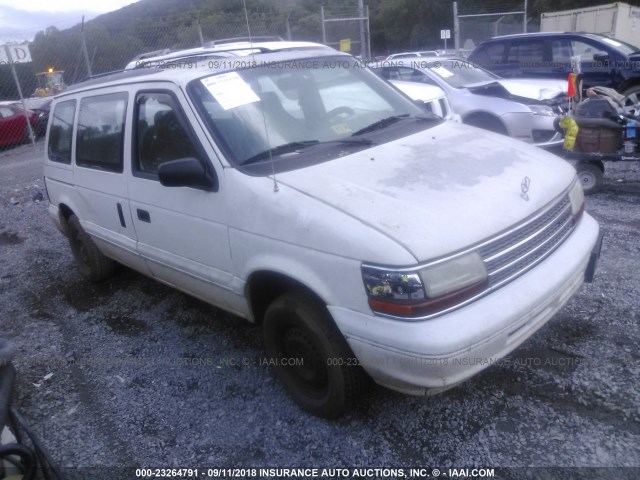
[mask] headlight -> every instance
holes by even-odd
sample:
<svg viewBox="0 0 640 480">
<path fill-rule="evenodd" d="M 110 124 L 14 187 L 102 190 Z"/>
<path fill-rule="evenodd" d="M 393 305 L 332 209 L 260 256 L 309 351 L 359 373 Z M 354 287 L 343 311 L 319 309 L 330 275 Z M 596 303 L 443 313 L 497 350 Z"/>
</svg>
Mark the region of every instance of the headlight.
<svg viewBox="0 0 640 480">
<path fill-rule="evenodd" d="M 433 298 L 447 294 L 464 288 L 482 281 L 487 278 L 487 273 L 483 262 L 480 256 L 477 252 L 473 251 L 463 255 L 438 263 L 427 266 L 421 269 L 420 273 L 425 285 L 427 297 Z"/>
<path fill-rule="evenodd" d="M 370 306 L 375 313 L 408 319 L 418 319 L 430 316 L 459 304 L 483 291 L 487 283 L 487 273 L 483 262 L 479 254 L 475 251 L 411 269 L 400 269 L 396 270 L 366 265 L 362 265 L 362 275 Z"/>
<path fill-rule="evenodd" d="M 574 223 L 578 221 L 584 211 L 585 200 L 584 195 L 583 189 L 579 180 L 578 181 L 577 177 L 570 189 L 568 194 L 570 201 L 572 210 L 572 214 L 574 218 Z"/>
<path fill-rule="evenodd" d="M 551 107 L 550 107 L 546 105 L 528 105 L 528 107 L 532 112 L 533 114 L 537 115 L 550 116 L 554 116 L 556 115 Z"/>
</svg>

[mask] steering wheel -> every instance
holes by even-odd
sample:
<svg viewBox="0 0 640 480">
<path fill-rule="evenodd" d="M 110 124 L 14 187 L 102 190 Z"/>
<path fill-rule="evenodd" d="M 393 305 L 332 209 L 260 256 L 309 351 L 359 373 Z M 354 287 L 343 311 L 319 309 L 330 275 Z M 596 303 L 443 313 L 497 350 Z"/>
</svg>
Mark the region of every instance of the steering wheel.
<svg viewBox="0 0 640 480">
<path fill-rule="evenodd" d="M 355 111 L 351 108 L 346 106 L 341 106 L 333 109 L 327 112 L 327 117 L 330 123 L 343 119 L 345 119 L 354 115 L 355 115 Z"/>
</svg>

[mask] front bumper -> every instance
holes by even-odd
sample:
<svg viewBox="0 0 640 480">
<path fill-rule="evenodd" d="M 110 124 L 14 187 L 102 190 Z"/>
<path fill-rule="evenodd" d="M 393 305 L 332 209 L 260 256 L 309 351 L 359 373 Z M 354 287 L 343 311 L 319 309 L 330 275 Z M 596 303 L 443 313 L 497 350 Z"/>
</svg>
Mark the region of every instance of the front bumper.
<svg viewBox="0 0 640 480">
<path fill-rule="evenodd" d="M 420 322 L 406 322 L 368 315 L 339 307 L 329 307 L 330 312 L 348 342 L 359 362 L 377 383 L 405 393 L 419 395 L 439 393 L 462 382 L 511 352 L 543 325 L 561 308 L 581 286 L 600 237 L 598 223 L 585 213 L 571 236 L 551 255 L 530 271 L 496 291 L 464 307 L 442 316 Z"/>
<path fill-rule="evenodd" d="M 549 148 L 562 145 L 564 141 L 564 136 L 555 129 L 554 124 L 555 117 L 542 115 L 536 115 L 529 113 L 508 113 L 501 116 L 501 119 L 507 129 L 509 136 L 526 142 L 542 148 Z M 548 135 L 543 135 L 544 141 L 539 141 L 533 131 L 544 132 L 548 132 Z"/>
</svg>

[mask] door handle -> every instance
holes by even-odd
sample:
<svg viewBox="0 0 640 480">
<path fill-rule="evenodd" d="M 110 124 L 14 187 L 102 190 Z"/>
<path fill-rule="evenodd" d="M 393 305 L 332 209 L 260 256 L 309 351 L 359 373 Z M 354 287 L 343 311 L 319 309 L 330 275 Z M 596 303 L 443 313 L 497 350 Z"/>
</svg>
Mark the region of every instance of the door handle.
<svg viewBox="0 0 640 480">
<path fill-rule="evenodd" d="M 137 209 L 137 216 L 139 220 L 143 222 L 150 223 L 150 215 L 148 211 L 140 209 Z"/>
<path fill-rule="evenodd" d="M 126 225 L 125 221 L 122 207 L 120 203 L 117 203 L 117 210 L 121 226 L 126 229 Z"/>
</svg>

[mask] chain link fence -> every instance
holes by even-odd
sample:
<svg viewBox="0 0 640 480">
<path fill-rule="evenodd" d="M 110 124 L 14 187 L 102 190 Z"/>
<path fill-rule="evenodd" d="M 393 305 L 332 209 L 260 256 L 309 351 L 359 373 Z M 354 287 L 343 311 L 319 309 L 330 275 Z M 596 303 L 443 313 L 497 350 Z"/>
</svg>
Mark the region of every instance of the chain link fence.
<svg viewBox="0 0 640 480">
<path fill-rule="evenodd" d="M 307 28 L 304 23 L 310 20 L 302 18 L 300 24 L 290 28 L 291 12 L 277 12 L 238 14 L 219 13 L 202 18 L 198 10 L 186 10 L 178 15 L 153 18 L 143 15 L 131 15 L 128 19 L 81 22 L 69 28 L 49 27 L 33 36 L 26 33 L 21 38 L 20 34 L 0 38 L 0 156 L 15 146 L 38 141 L 45 134 L 49 107 L 53 94 L 90 76 L 123 69 L 132 59 L 143 53 L 199 47 L 214 39 L 267 36 L 321 41 L 319 8 L 315 20 L 316 28 Z M 17 46 L 26 56 L 10 54 Z"/>
<path fill-rule="evenodd" d="M 459 44 L 463 55 L 467 55 L 480 43 L 493 37 L 528 32 L 538 32 L 540 28 L 538 19 L 531 21 L 526 12 L 527 3 L 522 0 L 487 0 L 480 4 L 472 0 L 458 1 Z"/>
<path fill-rule="evenodd" d="M 315 11 L 302 8 L 294 1 L 280 0 L 267 8 L 250 10 L 239 14 L 236 10 L 214 10 L 206 4 L 198 8 L 180 4 L 170 15 L 152 17 L 139 2 L 128 6 L 126 14 L 118 15 L 116 11 L 85 22 L 80 17 L 75 25 L 53 25 L 34 35 L 29 33 L 0 37 L 0 155 L 17 145 L 32 143 L 41 139 L 46 129 L 49 105 L 53 96 L 60 91 L 91 76 L 121 70 L 138 55 L 145 53 L 199 47 L 213 40 L 267 36 L 304 41 L 325 42 L 340 49 L 340 41 L 348 40 L 352 47 L 350 53 L 360 55 L 368 52 L 368 29 L 363 17 L 367 12 L 359 0 L 329 0 L 325 2 L 326 19 L 337 20 L 323 24 L 320 3 Z M 18 46 L 26 53 L 12 56 L 7 50 Z"/>
</svg>

